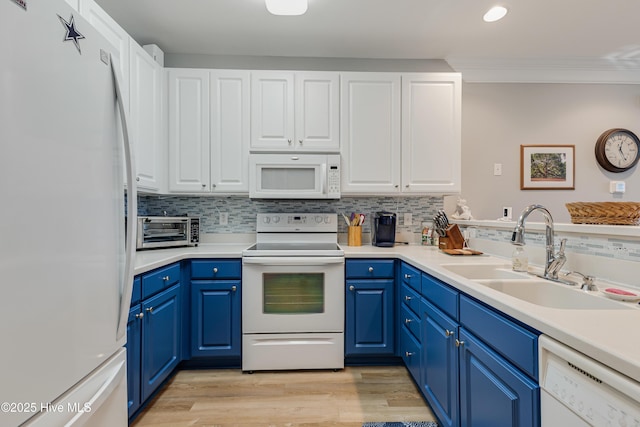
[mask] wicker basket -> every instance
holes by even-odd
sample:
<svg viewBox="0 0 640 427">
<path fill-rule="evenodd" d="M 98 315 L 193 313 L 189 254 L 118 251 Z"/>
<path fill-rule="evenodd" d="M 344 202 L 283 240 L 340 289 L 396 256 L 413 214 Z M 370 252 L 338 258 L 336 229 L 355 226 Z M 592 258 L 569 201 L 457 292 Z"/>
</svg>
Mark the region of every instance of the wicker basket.
<svg viewBox="0 0 640 427">
<path fill-rule="evenodd" d="M 634 202 L 575 202 L 571 203 L 567 203 L 566 206 L 571 216 L 572 223 L 579 224 L 593 224 L 616 225 L 638 225 L 640 222 L 640 203 Z"/>
</svg>

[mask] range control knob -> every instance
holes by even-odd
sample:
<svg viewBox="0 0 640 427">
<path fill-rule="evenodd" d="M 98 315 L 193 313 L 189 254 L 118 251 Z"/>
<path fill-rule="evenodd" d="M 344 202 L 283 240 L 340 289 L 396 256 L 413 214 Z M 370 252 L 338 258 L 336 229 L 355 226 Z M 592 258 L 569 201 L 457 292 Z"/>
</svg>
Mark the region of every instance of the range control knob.
<svg viewBox="0 0 640 427">
<path fill-rule="evenodd" d="M 278 216 L 274 216 L 272 219 L 273 222 L 276 223 L 276 224 L 280 222 L 280 217 Z"/>
<path fill-rule="evenodd" d="M 263 222 L 267 224 L 270 223 L 271 219 L 270 217 L 264 217 L 263 220 Z"/>
<path fill-rule="evenodd" d="M 321 224 L 323 220 L 322 216 L 316 216 L 315 219 L 316 223 L 320 224 L 320 222 Z"/>
<path fill-rule="evenodd" d="M 324 222 L 327 224 L 329 224 L 331 222 L 331 218 L 329 216 L 325 216 L 324 218 Z"/>
</svg>

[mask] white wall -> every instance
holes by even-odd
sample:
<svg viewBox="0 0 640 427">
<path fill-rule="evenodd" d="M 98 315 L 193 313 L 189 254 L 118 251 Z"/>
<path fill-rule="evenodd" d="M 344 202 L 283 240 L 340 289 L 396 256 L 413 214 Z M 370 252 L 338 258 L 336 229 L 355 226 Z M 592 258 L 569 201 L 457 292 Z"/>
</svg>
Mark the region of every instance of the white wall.
<svg viewBox="0 0 640 427">
<path fill-rule="evenodd" d="M 475 219 L 495 219 L 501 216 L 502 206 L 512 206 L 514 220 L 523 208 L 532 203 L 544 204 L 551 212 L 556 222 L 570 222 L 570 217 L 564 203 L 574 201 L 640 201 L 640 171 L 637 166 L 629 172 L 616 174 L 605 171 L 597 164 L 594 154 L 595 141 L 603 131 L 616 127 L 628 128 L 640 136 L 640 85 L 546 84 L 501 84 L 465 83 L 463 87 L 462 120 L 462 193 Z M 575 190 L 520 190 L 520 144 L 571 144 L 576 146 L 575 165 Z M 628 189 L 623 196 L 609 194 L 609 180 L 624 180 Z M 502 176 L 493 176 L 493 163 L 502 163 Z M 448 198 L 445 205 L 448 213 L 455 205 L 455 198 Z"/>
</svg>

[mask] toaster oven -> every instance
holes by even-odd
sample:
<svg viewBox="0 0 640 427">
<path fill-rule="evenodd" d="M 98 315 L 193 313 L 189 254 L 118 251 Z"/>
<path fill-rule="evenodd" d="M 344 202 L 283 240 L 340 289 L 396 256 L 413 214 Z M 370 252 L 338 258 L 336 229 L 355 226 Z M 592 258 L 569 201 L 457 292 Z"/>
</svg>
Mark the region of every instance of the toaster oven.
<svg viewBox="0 0 640 427">
<path fill-rule="evenodd" d="M 136 247 L 138 250 L 143 249 L 164 248 L 186 246 L 197 246 L 200 239 L 200 220 L 196 217 L 190 217 L 142 216 L 138 217 Z"/>
</svg>

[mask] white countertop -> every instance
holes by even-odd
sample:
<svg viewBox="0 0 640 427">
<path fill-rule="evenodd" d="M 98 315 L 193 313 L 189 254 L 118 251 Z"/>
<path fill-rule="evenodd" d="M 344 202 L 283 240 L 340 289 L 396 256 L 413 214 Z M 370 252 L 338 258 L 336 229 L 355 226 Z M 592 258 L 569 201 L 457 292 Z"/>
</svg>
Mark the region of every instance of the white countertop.
<svg viewBox="0 0 640 427">
<path fill-rule="evenodd" d="M 346 258 L 397 258 L 410 264 L 518 320 L 563 343 L 640 382 L 640 307 L 637 303 L 627 310 L 571 310 L 550 308 L 533 304 L 505 294 L 456 275 L 440 266 L 446 263 L 506 263 L 504 259 L 488 255 L 472 256 L 451 256 L 440 252 L 437 248 L 414 245 L 406 245 L 389 248 L 381 248 L 370 246 L 351 247 L 343 245 Z M 205 244 L 195 247 L 142 251 L 137 252 L 135 275 L 140 274 L 176 261 L 194 258 L 240 258 L 243 250 L 251 245 L 244 244 Z M 619 303 L 627 305 L 632 303 Z"/>
</svg>

